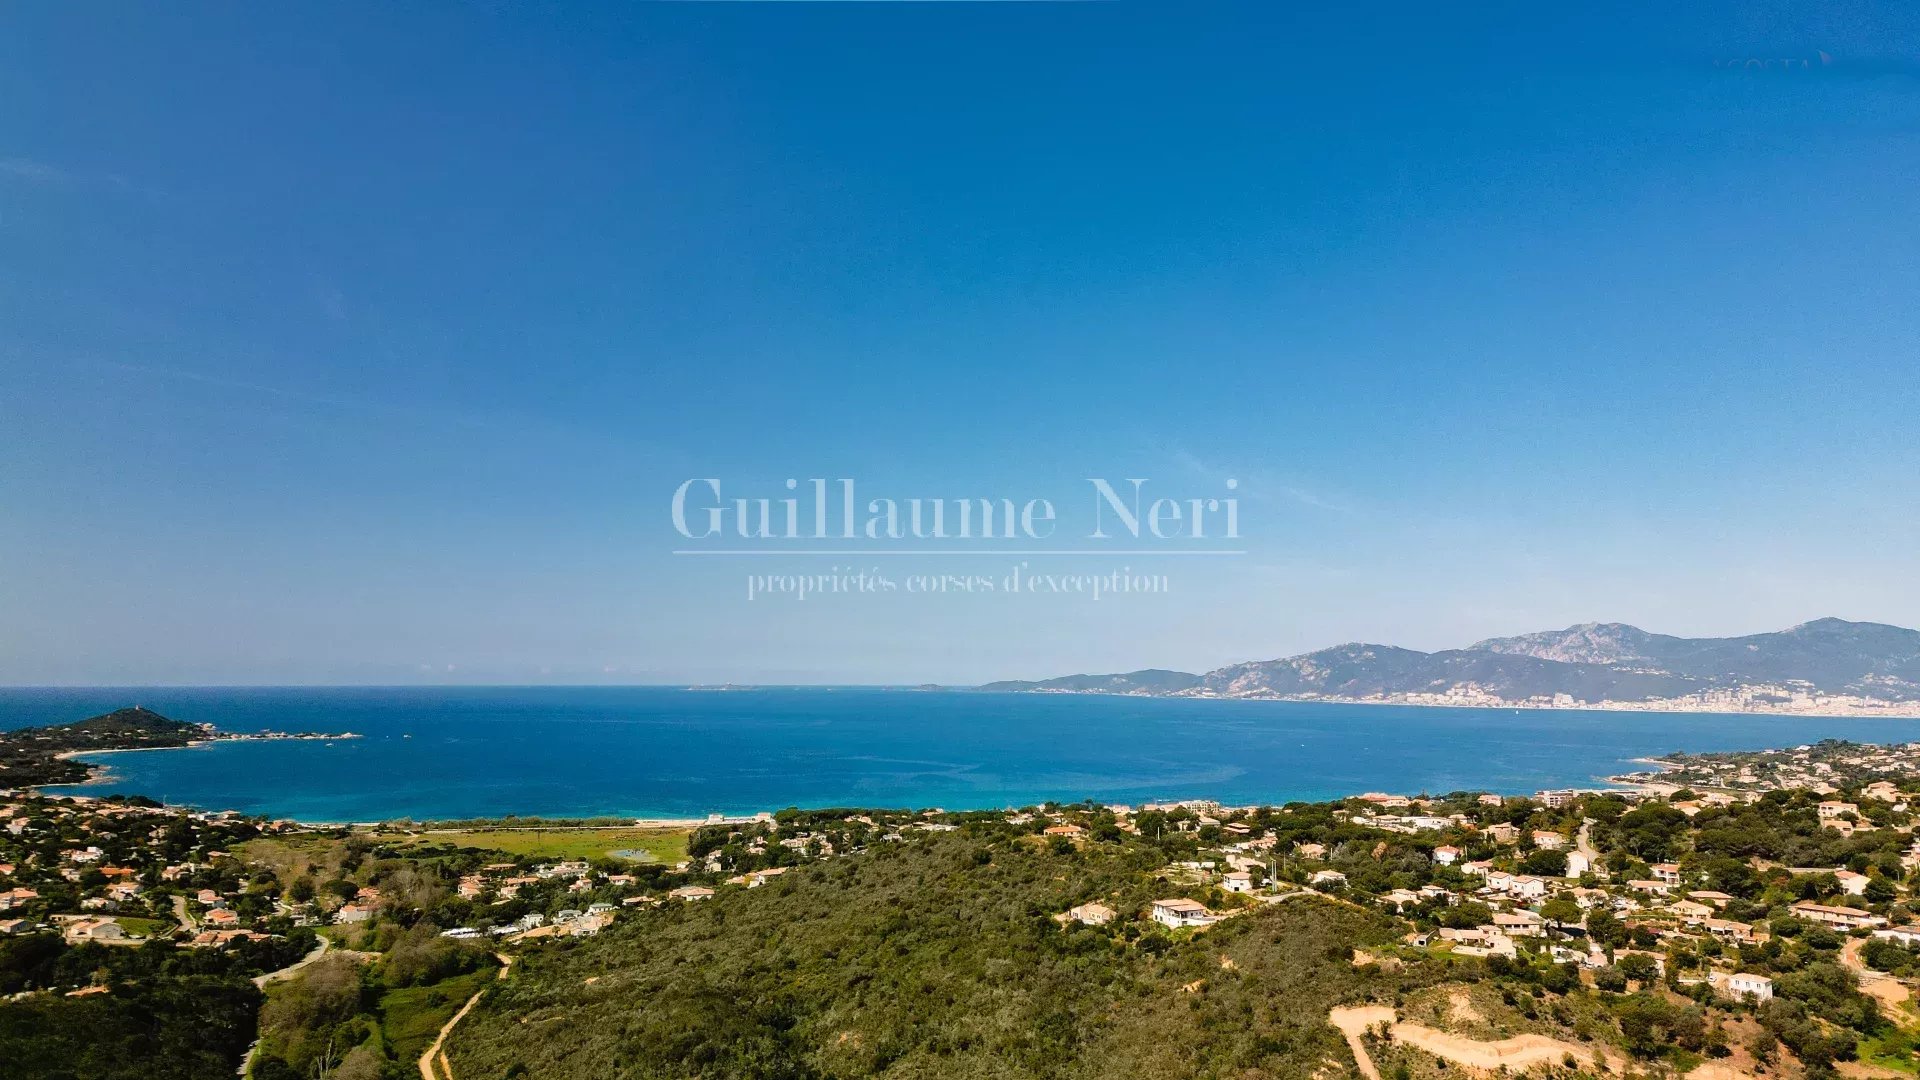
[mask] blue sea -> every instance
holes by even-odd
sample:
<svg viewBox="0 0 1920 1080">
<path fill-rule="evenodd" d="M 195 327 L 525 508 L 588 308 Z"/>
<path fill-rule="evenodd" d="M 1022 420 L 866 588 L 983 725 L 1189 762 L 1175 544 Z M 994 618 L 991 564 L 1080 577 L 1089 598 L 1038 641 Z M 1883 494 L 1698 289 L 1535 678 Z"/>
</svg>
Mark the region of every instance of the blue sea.
<svg viewBox="0 0 1920 1080">
<path fill-rule="evenodd" d="M 1649 754 L 1794 745 L 1829 737 L 1885 742 L 1920 739 L 1920 721 L 1613 712 L 1532 711 L 915 691 L 868 688 L 774 688 L 716 691 L 660 688 L 200 688 L 0 689 L 0 728 L 67 722 L 132 704 L 230 731 L 353 731 L 364 738 L 329 742 L 236 742 L 191 749 L 99 755 L 109 775 L 73 791 L 142 794 L 174 803 L 315 821 L 447 818 L 517 814 L 682 817 L 804 806 L 991 808 L 1088 798 L 1111 802 L 1207 797 L 1233 804 L 1326 798 L 1372 790 L 1529 792 L 1544 787 L 1589 785 Z"/>
</svg>

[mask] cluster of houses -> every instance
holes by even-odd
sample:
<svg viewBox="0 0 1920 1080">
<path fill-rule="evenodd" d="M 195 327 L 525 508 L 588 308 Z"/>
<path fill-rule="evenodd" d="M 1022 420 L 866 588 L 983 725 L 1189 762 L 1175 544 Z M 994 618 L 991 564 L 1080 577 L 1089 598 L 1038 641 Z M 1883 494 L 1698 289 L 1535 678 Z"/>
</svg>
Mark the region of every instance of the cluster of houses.
<svg viewBox="0 0 1920 1080">
<path fill-rule="evenodd" d="M 345 899 L 326 892 L 301 902 L 248 888 L 254 872 L 222 849 L 248 838 L 299 831 L 294 822 L 261 823 L 234 813 L 207 813 L 30 792 L 0 791 L 0 936 L 57 930 L 71 943 L 140 944 L 148 934 L 163 933 L 186 945 L 214 947 L 261 936 L 269 918 L 300 926 L 367 924 L 377 918 L 385 899 L 377 885 L 361 885 Z M 955 829 L 938 810 L 900 815 L 851 814 L 801 830 L 775 829 L 774 815 L 712 820 L 709 825 L 740 825 L 750 832 L 743 842 L 752 868 L 728 875 L 714 887 L 688 883 L 657 896 L 647 894 L 634 874 L 597 872 L 583 860 L 556 860 L 527 868 L 520 862 L 486 864 L 458 879 L 457 894 L 487 907 L 531 899 L 536 910 L 490 925 L 487 920 L 443 932 L 449 938 L 497 936 L 515 939 L 592 935 L 610 925 L 619 909 L 711 898 L 715 887 L 759 888 L 777 880 L 799 862 L 855 853 L 869 843 Z M 673 868 L 680 873 L 725 875 L 729 865 L 716 852 Z M 158 854 L 184 848 L 190 855 L 172 863 Z"/>
<path fill-rule="evenodd" d="M 567 896 L 610 890 L 615 893 L 639 888 L 639 880 L 630 874 L 597 874 L 584 860 L 561 860 L 524 869 L 511 862 L 488 864 L 459 879 L 456 890 L 462 898 L 501 906 L 520 898 L 526 889 L 557 884 Z M 457 927 L 443 932 L 441 936 L 458 939 L 492 935 L 518 941 L 555 936 L 590 937 L 612 924 L 619 905 L 632 906 L 657 902 L 641 894 L 621 898 L 618 904 L 604 900 L 558 909 L 550 918 L 541 912 L 528 912 L 517 919 L 482 930 L 471 927 Z"/>
<path fill-rule="evenodd" d="M 731 875 L 724 879 L 726 884 L 757 887 L 798 863 L 859 854 L 875 843 L 898 843 L 919 835 L 954 831 L 958 827 L 944 820 L 946 813 L 938 808 L 914 813 L 848 813 L 834 817 L 817 817 L 804 827 L 778 824 L 772 815 L 764 814 L 731 822 L 730 844 L 708 851 L 701 859 L 676 865 L 675 870 Z"/>
<path fill-rule="evenodd" d="M 490 935 L 515 941 L 530 940 L 546 937 L 583 937 L 595 935 L 613 923 L 616 909 L 612 903 L 602 901 L 588 904 L 583 908 L 568 908 L 557 911 L 551 919 L 540 913 L 528 913 L 512 922 L 492 927 L 485 931 L 472 927 L 457 927 L 441 932 L 442 937 L 453 939 L 475 939 Z"/>
<path fill-rule="evenodd" d="M 616 897 L 556 911 L 551 917 L 532 912 L 483 932 L 517 941 L 553 936 L 592 936 L 611 924 L 618 910 L 654 906 L 667 902 L 695 902 L 711 898 L 717 890 L 702 884 L 685 884 L 656 896 L 644 892 L 637 876 L 625 873 L 599 874 L 584 860 L 564 860 L 522 869 L 517 863 L 492 863 L 462 877 L 457 884 L 458 895 L 478 903 L 502 905 L 521 898 L 523 891 L 536 886 L 559 885 L 563 895 L 594 893 Z M 759 888 L 789 872 L 792 866 L 779 864 L 726 877 L 723 885 Z M 485 936 L 480 929 L 459 926 L 442 934 L 453 939 Z M 809 856 L 826 857 L 837 854 L 829 843 L 806 846 Z M 695 869 L 695 863 L 683 862 L 674 868 L 682 873 Z M 710 860 L 701 860 L 698 867 L 717 873 Z"/>
<path fill-rule="evenodd" d="M 183 930 L 181 941 L 192 946 L 218 946 L 256 934 L 233 909 L 242 894 L 240 867 L 222 848 L 247 837 L 293 830 L 291 821 L 261 825 L 232 813 L 203 813 L 72 796 L 0 791 L 0 936 L 56 929 L 69 943 L 140 944 L 159 922 Z M 172 862 L 163 853 L 183 848 L 193 854 Z"/>
<path fill-rule="evenodd" d="M 1687 888 L 1682 868 L 1674 863 L 1650 864 L 1650 876 L 1598 888 L 1579 884 L 1580 880 L 1606 879 L 1606 872 L 1589 853 L 1568 849 L 1565 877 L 1550 878 L 1502 872 L 1489 860 L 1462 863 L 1459 849 L 1443 845 L 1433 850 L 1435 864 L 1455 865 L 1483 882 L 1472 899 L 1513 905 L 1511 910 L 1496 910 L 1491 924 L 1463 931 L 1439 930 L 1439 939 L 1455 941 L 1455 952 L 1516 956 L 1515 937 L 1543 937 L 1546 923 L 1531 907 L 1560 894 L 1572 899 L 1582 912 L 1598 909 L 1614 912 L 1630 928 L 1643 929 L 1664 940 L 1710 938 L 1726 946 L 1761 944 L 1769 937 L 1766 928 L 1722 917 L 1722 910 L 1737 898 L 1711 889 Z M 1843 932 L 1868 931 L 1906 944 L 1920 942 L 1920 926 L 1889 927 L 1888 918 L 1860 908 L 1804 901 L 1789 906 L 1796 917 Z M 1706 973 L 1705 981 L 1725 994 L 1765 1000 L 1773 995 L 1771 978 L 1764 974 L 1716 968 Z M 1864 895 L 1871 877 L 1842 867 L 1790 869 L 1793 874 L 1829 874 L 1844 895 Z M 1590 943 L 1585 953 L 1559 945 L 1550 947 L 1555 959 L 1601 968 L 1619 959 Z M 1830 828 L 1856 816 L 1859 808 L 1850 802 L 1826 801 L 1818 804 L 1819 819 Z M 1889 803 L 1903 804 L 1905 798 L 1892 783 L 1877 783 L 1863 793 Z M 1564 848 L 1566 838 L 1535 831 L 1532 835 L 1536 848 Z M 1382 899 L 1397 906 L 1431 895 L 1431 886 L 1418 896 L 1394 894 Z M 1482 831 L 1497 842 L 1510 843 L 1515 837 L 1495 827 Z M 1712 792 L 1704 798 L 1724 803 L 1744 797 Z M 1698 812 L 1699 805 L 1676 804 L 1685 812 Z M 1908 859 L 1920 858 L 1920 842 L 1916 842 Z M 1665 962 L 1656 954 L 1647 953 L 1663 971 Z"/>
<path fill-rule="evenodd" d="M 1630 774 L 1619 778 L 1659 791 L 1670 791 L 1682 787 L 1757 794 L 1773 791 L 1804 790 L 1823 795 L 1836 794 L 1848 777 L 1920 775 L 1920 743 L 1890 745 L 1822 743 L 1773 750 L 1680 756 L 1662 761 L 1663 771 Z M 1898 784 L 1880 779 L 1866 786 L 1862 794 L 1890 803 L 1903 802 Z"/>
<path fill-rule="evenodd" d="M 1231 819 L 1251 814 L 1207 804 L 1177 804 L 1193 813 L 1193 823 L 1220 825 L 1221 843 L 1173 869 L 1226 892 L 1272 902 L 1305 888 L 1378 903 L 1403 915 L 1424 914 L 1469 902 L 1483 904 L 1491 916 L 1477 926 L 1447 926 L 1407 934 L 1407 945 L 1471 956 L 1518 957 L 1533 952 L 1590 969 L 1609 968 L 1628 955 L 1643 954 L 1664 974 L 1665 954 L 1644 948 L 1605 948 L 1583 934 L 1588 912 L 1608 911 L 1638 940 L 1681 945 L 1709 941 L 1718 946 L 1697 951 L 1715 958 L 1699 971 L 1682 971 L 1679 982 L 1705 982 L 1727 997 L 1766 1000 L 1774 994 L 1770 975 L 1740 969 L 1740 949 L 1768 941 L 1768 927 L 1726 917 L 1735 897 L 1706 887 L 1675 863 L 1651 863 L 1647 877 L 1612 881 L 1598 851 L 1588 847 L 1585 830 L 1526 829 L 1500 820 L 1485 825 L 1453 803 L 1376 793 L 1354 797 L 1338 815 L 1352 824 L 1392 834 L 1467 834 L 1473 847 L 1494 857 L 1469 859 L 1464 848 L 1443 842 L 1430 849 L 1432 864 L 1455 871 L 1417 888 L 1398 888 L 1371 897 L 1354 894 L 1343 871 L 1324 864 L 1329 854 L 1323 844 L 1302 840 L 1277 851 L 1278 837 Z M 1920 945 L 1920 925 L 1891 925 L 1888 917 L 1846 903 L 1866 892 L 1872 876 L 1841 867 L 1789 868 L 1793 874 L 1829 874 L 1841 897 L 1833 902 L 1801 901 L 1789 907 L 1795 917 L 1845 933 L 1868 933 L 1907 945 Z M 1153 900 L 1140 915 L 1169 931 L 1202 929 L 1248 908 L 1215 909 L 1187 895 Z M 1098 901 L 1074 906 L 1055 918 L 1062 923 L 1103 927 L 1124 916 Z M 1819 820 L 1829 828 L 1868 827 L 1856 804 L 1830 799 L 1819 804 Z M 1562 873 L 1522 873 L 1520 852 L 1553 851 L 1565 857 Z M 1716 792 L 1677 806 L 1685 814 L 1753 798 L 1753 794 Z M 1554 811 L 1574 805 L 1586 792 L 1540 791 L 1530 801 Z M 1907 797 L 1892 783 L 1875 783 L 1862 796 L 1904 806 Z M 1077 837 L 1079 827 L 1063 820 L 1044 829 L 1046 835 Z M 1301 871 L 1285 882 L 1269 872 L 1282 860 Z M 1502 805 L 1501 795 L 1479 795 L 1480 806 Z M 1124 830 L 1129 808 L 1111 807 Z M 1908 854 L 1909 867 L 1920 860 L 1920 841 Z M 1564 924 L 1550 921 L 1543 911 L 1555 911 Z"/>
</svg>

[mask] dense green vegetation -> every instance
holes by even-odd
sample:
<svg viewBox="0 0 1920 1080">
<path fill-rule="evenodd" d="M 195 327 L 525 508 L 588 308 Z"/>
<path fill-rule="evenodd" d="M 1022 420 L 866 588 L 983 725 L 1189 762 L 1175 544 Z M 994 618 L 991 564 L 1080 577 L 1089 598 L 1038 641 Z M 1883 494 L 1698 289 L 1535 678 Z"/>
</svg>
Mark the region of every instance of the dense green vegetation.
<svg viewBox="0 0 1920 1080">
<path fill-rule="evenodd" d="M 123 984 L 168 978 L 195 977 L 243 979 L 293 963 L 316 944 L 313 931 L 301 928 L 284 937 L 236 941 L 221 949 L 184 948 L 169 940 L 157 937 L 137 947 L 88 943 L 68 946 L 55 932 L 33 933 L 0 939 L 0 995 L 10 995 L 33 989 Z"/>
<path fill-rule="evenodd" d="M 450 1016 L 493 976 L 494 966 L 483 950 L 474 945 L 437 938 L 430 924 L 418 924 L 379 964 L 343 955 L 327 955 L 272 991 L 259 1017 L 261 1043 L 251 1070 L 255 1080 L 288 1080 L 324 1076 L 332 1080 L 377 1080 L 418 1075 L 415 1063 Z"/>
<path fill-rule="evenodd" d="M 791 864 L 804 852 L 867 849 L 855 858 L 805 862 L 764 886 L 634 913 L 600 938 L 528 952 L 512 978 L 488 991 L 449 1046 L 461 1080 L 516 1077 L 1047 1077 L 1344 1075 L 1349 1059 L 1325 1019 L 1330 1005 L 1489 988 L 1507 1018 L 1479 1038 L 1533 1031 L 1582 1048 L 1581 1062 L 1603 1046 L 1662 1076 L 1728 1055 L 1786 1076 L 1832 1076 L 1835 1063 L 1868 1054 L 1885 1062 L 1905 1037 L 1842 965 L 1843 935 L 1795 916 L 1794 900 L 1844 901 L 1834 872 L 1795 873 L 1764 860 L 1853 867 L 1871 874 L 1865 905 L 1904 919 L 1904 906 L 1880 894 L 1907 877 L 1898 859 L 1905 833 L 1823 830 L 1811 794 L 1774 794 L 1747 806 L 1693 808 L 1600 795 L 1554 810 L 1524 799 L 1489 805 L 1464 792 L 1430 801 L 1429 812 L 1457 812 L 1477 824 L 1440 834 L 1470 854 L 1546 875 L 1565 871 L 1566 852 L 1532 847 L 1536 829 L 1575 833 L 1584 818 L 1616 879 L 1646 878 L 1652 861 L 1675 861 L 1692 881 L 1723 890 L 1726 916 L 1756 923 L 1765 937 L 1742 945 L 1682 932 L 1670 915 L 1585 910 L 1563 891 L 1539 905 L 1551 930 L 1509 959 L 1398 945 L 1407 925 L 1309 893 L 1265 905 L 1196 881 L 1194 868 L 1234 830 L 1274 836 L 1279 849 L 1258 876 L 1299 883 L 1326 867 L 1346 875 L 1323 889 L 1368 905 L 1388 891 L 1437 885 L 1453 894 L 1402 908 L 1417 928 L 1474 927 L 1490 920 L 1490 904 L 1469 898 L 1480 882 L 1431 859 L 1434 840 L 1368 828 L 1359 801 L 1222 812 L 1218 822 L 1185 808 L 1143 811 L 1123 830 L 1104 807 L 1048 807 L 1043 815 L 947 814 L 959 830 L 898 843 L 873 843 L 896 824 L 871 811 L 782 812 L 773 822 L 699 829 L 689 853 L 719 874 Z M 1183 895 L 1238 914 L 1203 931 L 1168 932 L 1139 917 L 1152 899 Z M 1715 991 L 1705 975 L 1729 967 L 1774 978 L 1774 1001 L 1741 1003 Z M 1055 915 L 1095 899 L 1122 913 L 1109 927 L 1063 926 Z M 1385 1061 L 1434 1077 L 1435 1061 L 1381 1044 Z M 1910 969 L 1912 952 L 1874 944 L 1868 961 Z M 1041 832 L 1063 817 L 1082 826 L 1081 840 Z M 1349 961 L 1356 946 L 1387 960 L 1364 968 Z M 1604 952 L 1603 966 L 1581 968 L 1589 942 Z M 1498 825 L 1515 826 L 1517 843 L 1492 839 Z M 1861 816 L 1886 817 L 1888 809 L 1867 799 Z"/>
<path fill-rule="evenodd" d="M 1548 803 L 1465 792 L 1411 799 L 1380 795 L 1276 807 L 1047 805 L 1010 813 L 797 808 L 673 835 L 679 865 L 586 857 L 636 827 L 561 829 L 530 821 L 448 831 L 309 829 L 122 801 L 24 797 L 0 807 L 0 889 L 16 889 L 0 954 L 1 1077 L 228 1077 L 256 1034 L 255 1080 L 409 1080 L 442 1025 L 476 993 L 480 1003 L 448 1043 L 455 1076 L 474 1078 L 1134 1077 L 1343 1078 L 1354 1065 L 1327 1009 L 1368 1002 L 1474 1040 L 1543 1035 L 1569 1051 L 1553 1076 L 1591 1076 L 1590 1059 L 1615 1055 L 1649 1076 L 1676 1077 L 1706 1060 L 1784 1080 L 1826 1080 L 1860 1062 L 1908 1069 L 1920 1032 L 1912 1007 L 1863 994 L 1857 970 L 1920 974 L 1914 949 L 1821 924 L 1835 904 L 1903 926 L 1916 923 L 1920 866 L 1910 795 L 1843 780 L 1838 789 L 1778 791 L 1743 800 L 1680 789 L 1644 799 L 1604 793 Z M 1462 1066 L 1372 1029 L 1363 1036 L 1385 1076 L 1443 1080 Z M 1171 933 L 1146 917 L 1151 901 L 1185 897 L 1225 918 Z M 100 944 L 60 932 L 102 911 L 149 939 Z M 248 977 L 288 966 L 311 949 L 322 932 L 336 951 L 270 982 L 264 1002 Z M 256 937 L 231 941 L 187 923 L 219 907 Z M 1771 980 L 1772 1000 L 1745 1000 L 1722 985 L 1734 973 Z M 1086 927 L 1063 914 L 1095 900 L 1112 910 L 1111 923 Z M 496 948 L 517 958 L 510 977 L 496 981 Z"/>
<path fill-rule="evenodd" d="M 1646 864 L 1683 858 L 1713 862 L 1712 874 L 1724 879 L 1714 887 L 1740 896 L 1759 877 L 1747 860 L 1755 857 L 1793 867 L 1849 867 L 1864 871 L 1872 865 L 1896 880 L 1906 875 L 1899 858 L 1910 837 L 1887 827 L 1912 821 L 1910 813 L 1867 800 L 1860 802 L 1860 819 L 1883 828 L 1851 835 L 1823 827 L 1815 808 L 1821 796 L 1806 792 L 1774 791 L 1750 803 L 1704 809 L 1691 818 L 1667 802 L 1649 802 L 1628 811 L 1619 800 L 1589 799 L 1590 812 L 1601 821 L 1594 834 L 1598 846 L 1631 857 L 1619 859 L 1624 868 L 1636 859 Z"/>
<path fill-rule="evenodd" d="M 7 1077 L 31 1077 L 37 1080 L 214 1080 L 228 1077 L 253 1037 L 255 1014 L 261 1004 L 260 992 L 246 979 L 211 975 L 141 981 L 116 988 L 112 993 L 81 996 L 35 995 L 0 1008 L 0 1062 Z"/>
<path fill-rule="evenodd" d="M 236 942 L 224 949 L 192 949 L 158 937 L 137 947 L 64 943 L 58 934 L 38 933 L 0 939 L 0 995 L 22 995 L 0 1004 L 0 1076 L 56 1080 L 91 1078 L 144 1078 L 218 1080 L 232 1076 L 234 1065 L 253 1038 L 261 996 L 249 978 L 293 962 L 314 944 L 312 931 L 298 929 L 286 937 Z M 75 986 L 105 988 L 103 992 L 21 992 Z"/>
<path fill-rule="evenodd" d="M 511 1077 L 684 1077 L 793 1078 L 879 1074 L 905 1077 L 1302 1076 L 1343 1051 L 1325 1016 L 1331 1004 L 1439 976 L 1444 960 L 1389 975 L 1350 963 L 1352 945 L 1385 942 L 1395 934 L 1387 918 L 1320 898 L 1280 904 L 1192 933 L 1166 934 L 1139 924 L 1066 930 L 1050 916 L 1089 899 L 1136 908 L 1169 888 L 1154 881 L 1163 860 L 1145 845 L 1099 845 L 1063 854 L 1023 838 L 970 835 L 971 830 L 798 870 L 763 888 L 726 892 L 712 901 L 672 905 L 624 922 L 599 938 L 527 955 L 512 977 L 487 993 L 452 1041 L 454 1072 L 464 1080 Z"/>
</svg>

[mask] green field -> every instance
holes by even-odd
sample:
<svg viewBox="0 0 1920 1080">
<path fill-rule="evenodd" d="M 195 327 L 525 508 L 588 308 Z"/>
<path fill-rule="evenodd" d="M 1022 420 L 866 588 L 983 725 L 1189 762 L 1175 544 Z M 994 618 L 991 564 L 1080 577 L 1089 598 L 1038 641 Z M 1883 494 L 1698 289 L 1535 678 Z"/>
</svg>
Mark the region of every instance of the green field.
<svg viewBox="0 0 1920 1080">
<path fill-rule="evenodd" d="M 1920 1050 L 1920 1032 L 1904 1031 L 1896 1028 L 1862 1041 L 1857 1049 L 1861 1062 L 1910 1075 L 1920 1072 L 1920 1067 L 1916 1066 L 1915 1050 Z M 1905 1019 L 1896 1014 L 1895 1019 Z"/>
<path fill-rule="evenodd" d="M 245 863 L 270 868 L 283 883 L 301 876 L 313 876 L 317 881 L 339 876 L 348 845 L 342 839 L 319 835 L 297 835 L 278 838 L 256 838 L 236 846 L 235 852 Z"/>
<path fill-rule="evenodd" d="M 646 852 L 650 861 L 672 864 L 685 859 L 690 830 L 681 828 L 612 827 L 608 828 L 496 829 L 418 832 L 384 837 L 393 840 L 405 840 L 422 845 L 439 844 L 495 850 L 511 855 L 561 859 L 611 858 L 614 851 Z"/>
<path fill-rule="evenodd" d="M 496 978 L 497 966 L 487 966 L 477 971 L 429 985 L 384 991 L 379 997 L 376 1007 L 381 1031 L 395 1061 L 411 1064 L 416 1061 L 437 1036 L 439 1030 L 472 994 L 482 989 Z"/>
<path fill-rule="evenodd" d="M 134 916 L 119 916 L 116 921 L 130 934 L 145 937 L 169 933 L 177 926 L 172 920 L 158 919 Z"/>
</svg>

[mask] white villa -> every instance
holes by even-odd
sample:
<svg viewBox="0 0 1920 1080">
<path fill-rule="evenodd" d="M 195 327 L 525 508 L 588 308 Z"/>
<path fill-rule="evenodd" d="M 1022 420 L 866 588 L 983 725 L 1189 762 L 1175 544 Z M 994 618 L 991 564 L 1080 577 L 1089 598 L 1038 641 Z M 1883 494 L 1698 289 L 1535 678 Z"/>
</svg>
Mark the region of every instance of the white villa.
<svg viewBox="0 0 1920 1080">
<path fill-rule="evenodd" d="M 1204 905 L 1195 900 L 1184 898 L 1155 900 L 1151 906 L 1150 917 L 1154 921 L 1171 929 L 1209 925 L 1217 919 Z"/>
</svg>

